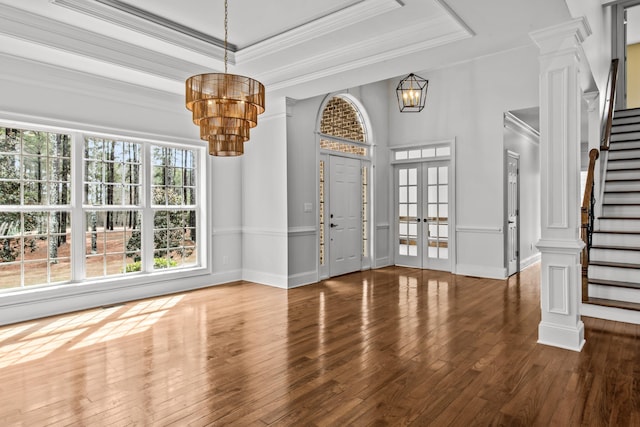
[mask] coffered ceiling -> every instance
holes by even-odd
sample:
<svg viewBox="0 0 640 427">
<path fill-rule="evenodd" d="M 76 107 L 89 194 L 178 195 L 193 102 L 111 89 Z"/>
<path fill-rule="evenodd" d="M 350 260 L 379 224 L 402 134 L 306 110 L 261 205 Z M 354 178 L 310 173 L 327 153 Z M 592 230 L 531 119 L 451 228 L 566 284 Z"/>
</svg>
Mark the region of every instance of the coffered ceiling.
<svg viewBox="0 0 640 427">
<path fill-rule="evenodd" d="M 528 37 L 529 31 L 569 19 L 565 0 L 306 0 L 229 0 L 229 72 L 248 75 L 265 83 L 267 91 L 302 97 L 393 77 L 405 73 L 428 69 L 532 43 Z M 175 93 L 182 93 L 184 81 L 190 75 L 207 72 L 221 72 L 224 68 L 224 2 L 218 0 L 0 0 L 0 55 L 17 56 Z"/>
</svg>

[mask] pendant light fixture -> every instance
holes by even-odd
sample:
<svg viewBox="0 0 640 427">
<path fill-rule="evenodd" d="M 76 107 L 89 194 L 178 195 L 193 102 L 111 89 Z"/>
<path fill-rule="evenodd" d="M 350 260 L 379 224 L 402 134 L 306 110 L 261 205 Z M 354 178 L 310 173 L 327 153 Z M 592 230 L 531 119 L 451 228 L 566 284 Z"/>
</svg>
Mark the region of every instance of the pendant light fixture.
<svg viewBox="0 0 640 427">
<path fill-rule="evenodd" d="M 396 89 L 398 103 L 400 112 L 419 112 L 423 110 L 425 103 L 428 85 L 428 81 L 412 73 L 400 81 Z"/>
<path fill-rule="evenodd" d="M 228 0 L 224 1 L 224 73 L 211 73 L 195 75 L 186 80 L 186 108 L 192 112 L 193 122 L 200 127 L 200 138 L 208 142 L 209 154 L 215 156 L 238 156 L 244 154 L 244 143 L 250 139 L 250 129 L 257 125 L 257 116 L 265 111 L 265 89 L 263 84 L 251 78 L 227 73 L 228 69 Z"/>
</svg>

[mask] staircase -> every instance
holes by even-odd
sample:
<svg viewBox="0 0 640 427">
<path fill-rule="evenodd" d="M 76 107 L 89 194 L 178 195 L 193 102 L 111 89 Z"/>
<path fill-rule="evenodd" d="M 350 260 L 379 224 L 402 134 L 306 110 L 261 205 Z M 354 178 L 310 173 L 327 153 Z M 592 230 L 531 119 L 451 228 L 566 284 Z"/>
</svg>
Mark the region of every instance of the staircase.
<svg viewBox="0 0 640 427">
<path fill-rule="evenodd" d="M 605 175 L 602 210 L 602 214 L 596 221 L 593 234 L 588 268 L 589 298 L 588 303 L 623 309 L 640 311 L 640 109 L 618 110 L 614 116 Z"/>
</svg>

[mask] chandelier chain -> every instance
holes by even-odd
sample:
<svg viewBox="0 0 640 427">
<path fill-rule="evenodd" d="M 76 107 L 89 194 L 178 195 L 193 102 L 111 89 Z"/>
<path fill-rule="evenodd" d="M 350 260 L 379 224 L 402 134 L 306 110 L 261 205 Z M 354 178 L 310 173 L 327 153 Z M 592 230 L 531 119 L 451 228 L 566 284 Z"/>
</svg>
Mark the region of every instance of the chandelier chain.
<svg viewBox="0 0 640 427">
<path fill-rule="evenodd" d="M 228 70 L 228 68 L 227 70 L 228 59 L 228 0 L 225 0 L 224 5 L 224 71 L 226 75 Z"/>
</svg>

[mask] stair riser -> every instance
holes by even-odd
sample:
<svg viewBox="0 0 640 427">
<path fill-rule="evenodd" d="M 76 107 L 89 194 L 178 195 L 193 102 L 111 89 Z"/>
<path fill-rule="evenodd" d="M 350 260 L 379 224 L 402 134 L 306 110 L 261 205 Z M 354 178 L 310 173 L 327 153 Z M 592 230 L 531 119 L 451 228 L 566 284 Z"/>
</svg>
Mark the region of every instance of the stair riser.
<svg viewBox="0 0 640 427">
<path fill-rule="evenodd" d="M 618 150 L 624 150 L 631 149 L 640 148 L 640 140 L 632 140 L 634 141 L 620 142 L 621 141 L 615 142 L 612 141 L 611 145 L 610 143 L 610 153 L 611 153 Z"/>
<path fill-rule="evenodd" d="M 633 124 L 629 124 L 613 126 L 611 130 L 612 134 L 616 134 L 620 132 L 635 132 L 640 131 L 640 124 L 638 123 L 631 123 Z"/>
<path fill-rule="evenodd" d="M 611 135 L 610 140 L 612 142 L 623 141 L 627 141 L 640 140 L 640 132 L 629 132 L 631 133 L 613 134 Z"/>
<path fill-rule="evenodd" d="M 618 116 L 614 117 L 613 121 L 613 125 L 622 125 L 629 124 L 640 123 L 640 116 L 634 115 L 625 117 L 621 116 Z"/>
<path fill-rule="evenodd" d="M 605 193 L 604 198 L 604 204 L 640 204 L 640 193 L 618 193 L 612 192 L 614 193 Z"/>
<path fill-rule="evenodd" d="M 596 224 L 597 230 L 602 231 L 636 231 L 640 232 L 640 220 L 630 220 L 614 219 L 599 219 Z M 637 254 L 640 260 L 640 253 Z"/>
<path fill-rule="evenodd" d="M 626 205 L 603 205 L 603 216 L 628 217 L 640 217 L 640 206 L 636 205 L 624 206 Z"/>
<path fill-rule="evenodd" d="M 629 170 L 623 171 L 625 170 L 612 171 L 610 170 L 606 172 L 606 180 L 618 180 L 622 179 L 627 180 L 640 180 L 640 171 Z"/>
<path fill-rule="evenodd" d="M 619 234 L 597 233 L 593 233 L 593 237 L 592 244 L 595 246 L 605 246 L 628 247 L 640 247 L 640 234 Z"/>
<path fill-rule="evenodd" d="M 621 301 L 626 301 L 636 303 L 640 303 L 640 289 L 622 288 L 601 285 L 593 284 L 589 284 L 589 297 L 598 298 Z"/>
<path fill-rule="evenodd" d="M 600 249 L 592 248 L 590 251 L 590 261 L 618 262 L 625 263 L 640 263 L 640 251 L 631 251 L 608 249 Z"/>
<path fill-rule="evenodd" d="M 608 171 L 619 170 L 633 169 L 632 170 L 640 169 L 640 159 L 636 159 L 632 160 L 609 161 L 607 167 Z"/>
<path fill-rule="evenodd" d="M 634 116 L 640 116 L 640 109 L 620 109 L 614 111 L 614 118 L 618 118 Z"/>
<path fill-rule="evenodd" d="M 624 159 L 640 159 L 640 149 L 633 149 L 631 150 L 611 150 L 609 153 L 609 160 Z"/>
<path fill-rule="evenodd" d="M 589 272 L 589 278 L 593 279 L 608 280 L 627 282 L 637 284 L 640 288 L 640 269 L 634 269 L 613 267 L 597 266 L 591 265 L 588 270 Z"/>
<path fill-rule="evenodd" d="M 636 181 L 618 182 L 612 181 L 614 182 L 605 182 L 605 192 L 624 191 L 640 191 L 640 180 Z"/>
</svg>

